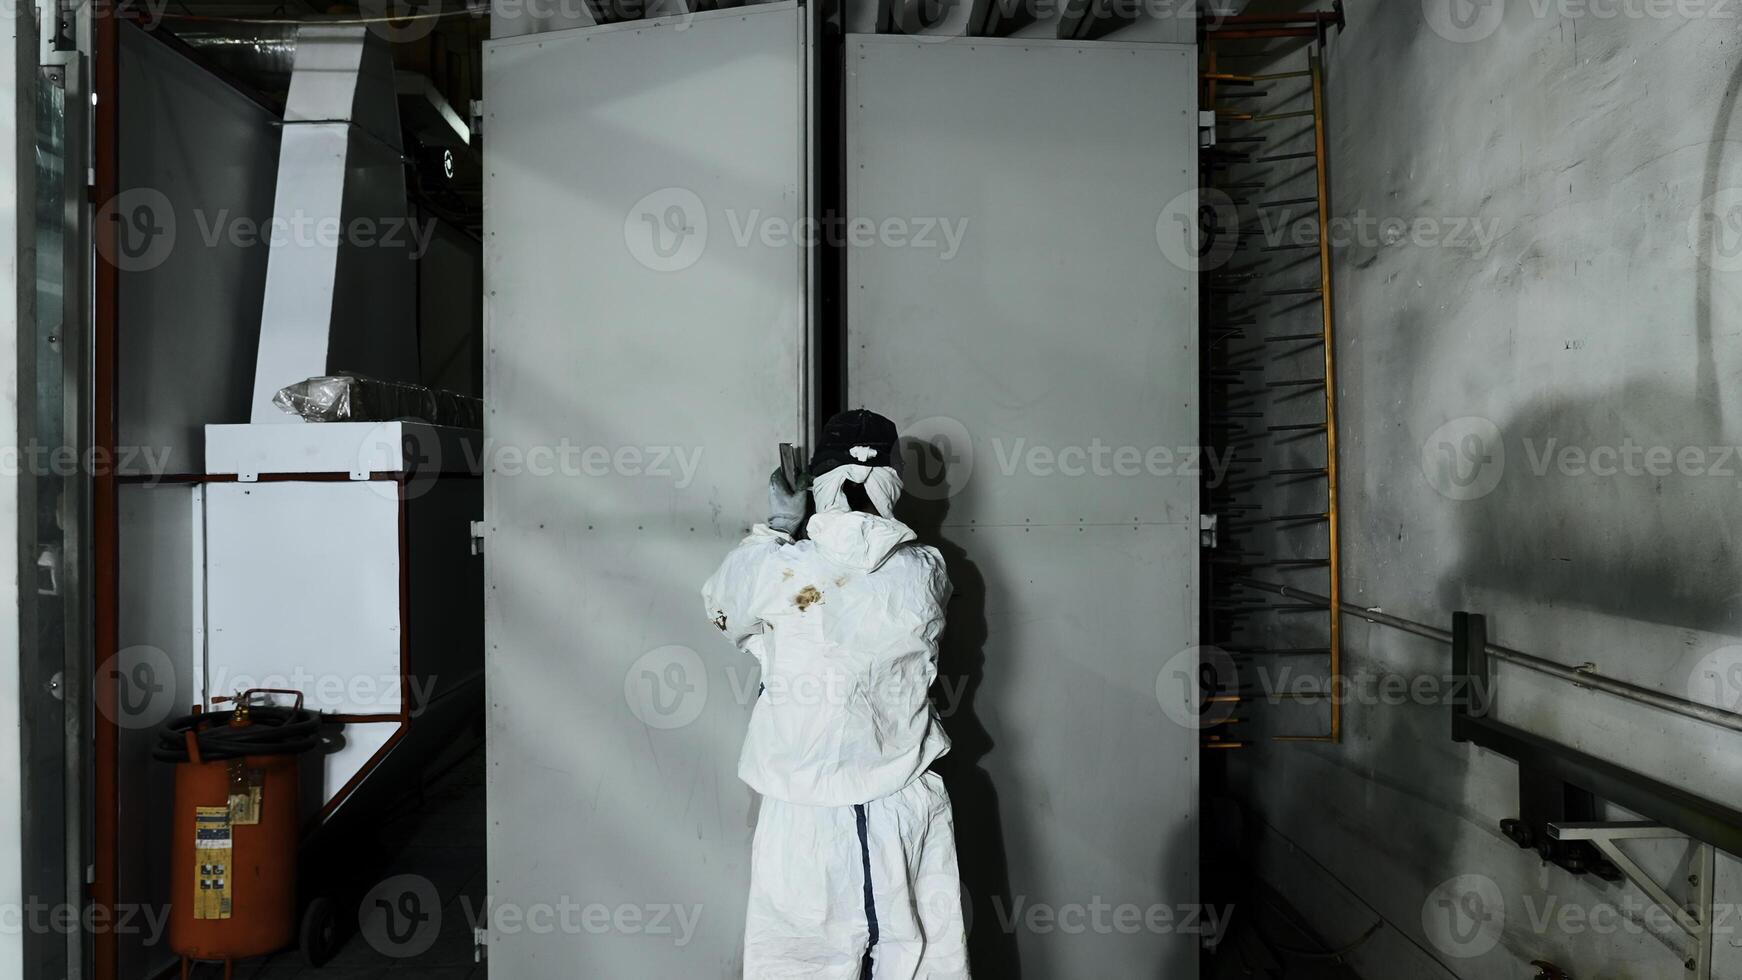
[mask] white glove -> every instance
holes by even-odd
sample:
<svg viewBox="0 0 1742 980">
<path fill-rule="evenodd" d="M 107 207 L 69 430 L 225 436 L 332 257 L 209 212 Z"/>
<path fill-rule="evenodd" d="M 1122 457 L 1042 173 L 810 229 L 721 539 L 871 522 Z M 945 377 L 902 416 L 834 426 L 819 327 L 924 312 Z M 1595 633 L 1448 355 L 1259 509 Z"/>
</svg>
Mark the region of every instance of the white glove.
<svg viewBox="0 0 1742 980">
<path fill-rule="evenodd" d="M 788 534 L 795 533 L 804 520 L 808 502 L 808 491 L 794 490 L 788 485 L 782 469 L 776 468 L 771 475 L 769 483 L 769 526 Z"/>
</svg>

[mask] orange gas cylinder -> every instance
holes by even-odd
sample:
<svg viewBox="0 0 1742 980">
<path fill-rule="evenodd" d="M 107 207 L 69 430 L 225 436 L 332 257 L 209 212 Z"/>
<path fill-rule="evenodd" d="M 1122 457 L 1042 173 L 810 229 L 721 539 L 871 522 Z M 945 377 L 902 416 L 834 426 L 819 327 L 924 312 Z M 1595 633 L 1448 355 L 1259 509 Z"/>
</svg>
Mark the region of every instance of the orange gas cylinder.
<svg viewBox="0 0 1742 980">
<path fill-rule="evenodd" d="M 303 708 L 300 693 L 248 691 L 238 698 L 236 710 L 192 714 L 166 725 L 154 757 L 176 764 L 171 864 L 172 904 L 169 928 L 170 947 L 183 958 L 184 975 L 191 961 L 231 961 L 272 953 L 291 945 L 295 937 L 297 916 L 297 849 L 300 829 L 298 756 L 318 744 L 318 718 Z M 297 697 L 293 708 L 251 704 L 256 693 L 286 693 Z"/>
</svg>

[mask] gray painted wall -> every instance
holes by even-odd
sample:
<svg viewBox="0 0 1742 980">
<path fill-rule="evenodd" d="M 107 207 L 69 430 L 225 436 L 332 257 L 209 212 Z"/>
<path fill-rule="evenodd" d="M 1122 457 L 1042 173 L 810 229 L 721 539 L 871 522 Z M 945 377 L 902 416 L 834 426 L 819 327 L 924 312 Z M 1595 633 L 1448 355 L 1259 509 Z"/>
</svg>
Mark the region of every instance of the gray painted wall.
<svg viewBox="0 0 1742 980">
<path fill-rule="evenodd" d="M 1718 448 L 1742 442 L 1735 377 L 1741 352 L 1742 228 L 1742 129 L 1734 106 L 1742 67 L 1735 5 L 1626 5 L 1666 16 L 1596 16 L 1621 4 L 1459 4 L 1480 16 L 1459 29 L 1438 1 L 1349 0 L 1350 29 L 1328 47 L 1333 213 L 1351 223 L 1334 259 L 1339 338 L 1346 598 L 1399 615 L 1446 626 L 1454 608 L 1489 613 L 1491 640 L 1733 710 L 1742 702 L 1736 506 L 1742 463 Z M 1604 908 L 1641 905 L 1637 890 L 1576 880 L 1499 836 L 1498 821 L 1516 814 L 1516 768 L 1506 759 L 1447 740 L 1446 709 L 1429 698 L 1387 705 L 1366 686 L 1347 710 L 1342 746 L 1262 744 L 1235 761 L 1263 867 L 1334 945 L 1354 939 L 1381 915 L 1391 923 L 1351 958 L 1366 976 L 1527 977 L 1532 959 L 1547 958 L 1578 977 L 1682 978 L 1680 933 L 1608 918 Z M 1503 670 L 1501 718 L 1720 799 L 1742 800 L 1742 740 L 1565 685 Z M 1450 660 L 1445 647 L 1348 620 L 1346 676 L 1444 676 Z M 1476 890 L 1501 899 L 1487 924 L 1455 934 L 1441 902 Z M 1719 976 L 1742 976 L 1742 935 L 1720 936 Z M 1678 847 L 1649 852 L 1649 865 L 1687 891 Z M 1732 859 L 1720 865 L 1719 900 L 1736 901 L 1740 874 Z M 1599 916 L 1600 926 L 1542 925 L 1544 913 Z M 1650 446 L 1679 455 L 1667 473 L 1651 473 Z M 1304 728 L 1270 708 L 1258 714 Z"/>
</svg>

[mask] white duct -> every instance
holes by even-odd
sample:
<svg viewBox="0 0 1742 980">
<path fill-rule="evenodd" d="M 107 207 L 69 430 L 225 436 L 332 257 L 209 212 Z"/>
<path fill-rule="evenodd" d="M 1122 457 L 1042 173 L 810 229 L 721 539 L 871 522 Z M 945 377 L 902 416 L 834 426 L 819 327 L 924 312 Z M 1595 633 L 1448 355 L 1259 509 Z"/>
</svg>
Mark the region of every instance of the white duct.
<svg viewBox="0 0 1742 980">
<path fill-rule="evenodd" d="M 301 421 L 273 406 L 272 397 L 283 386 L 317 375 L 347 370 L 392 380 L 417 381 L 415 330 L 415 260 L 421 248 L 421 230 L 408 218 L 394 73 L 386 43 L 363 27 L 305 26 L 299 30 L 281 146 L 251 416 L 253 423 Z"/>
</svg>

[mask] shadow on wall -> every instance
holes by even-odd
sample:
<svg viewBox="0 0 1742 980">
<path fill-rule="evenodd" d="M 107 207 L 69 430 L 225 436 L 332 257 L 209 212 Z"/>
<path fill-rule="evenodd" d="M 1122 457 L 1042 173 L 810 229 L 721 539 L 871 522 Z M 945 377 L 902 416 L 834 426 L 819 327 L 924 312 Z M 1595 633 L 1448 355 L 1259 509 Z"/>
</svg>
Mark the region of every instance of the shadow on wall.
<svg viewBox="0 0 1742 980">
<path fill-rule="evenodd" d="M 1551 605 L 1572 604 L 1615 616 L 1730 635 L 1742 635 L 1742 562 L 1732 544 L 1740 529 L 1734 505 L 1742 488 L 1742 452 L 1729 445 L 1708 403 L 1683 389 L 1640 381 L 1599 396 L 1570 399 L 1544 395 L 1505 420 L 1457 420 L 1434 437 L 1424 452 L 1437 459 L 1439 491 L 1462 501 L 1456 520 L 1460 555 L 1442 585 L 1442 606 L 1458 608 L 1467 584 L 1497 590 Z"/>
<path fill-rule="evenodd" d="M 1000 926 L 1013 907 L 997 788 L 980 761 L 994 749 L 993 739 L 975 715 L 974 702 L 984 678 L 985 646 L 988 632 L 985 609 L 988 584 L 965 550 L 943 536 L 943 522 L 949 508 L 946 455 L 939 447 L 914 439 L 903 439 L 906 489 L 898 507 L 898 517 L 913 529 L 921 541 L 941 550 L 954 589 L 947 611 L 947 623 L 940 650 L 939 682 L 932 692 L 953 747 L 936 765 L 951 798 L 964 900 L 971 970 L 977 975 L 1019 980 L 1021 973 L 1016 936 Z"/>
<path fill-rule="evenodd" d="M 1468 486 L 1449 495 L 1475 501 L 1460 516 L 1464 552 L 1445 587 L 1448 601 L 1465 581 L 1546 602 L 1568 602 L 1619 616 L 1734 636 L 1742 634 L 1738 561 L 1728 543 L 1735 538 L 1734 502 L 1742 488 L 1742 454 L 1726 435 L 1724 395 L 1715 346 L 1713 299 L 1717 277 L 1734 275 L 1742 245 L 1742 194 L 1724 187 L 1737 148 L 1730 141 L 1742 83 L 1741 64 L 1736 66 L 1718 109 L 1704 164 L 1693 309 L 1695 368 L 1690 385 L 1638 381 L 1599 396 L 1574 399 L 1538 398 L 1506 421 L 1496 420 L 1500 454 L 1466 431 L 1451 445 L 1430 446 Z"/>
</svg>

